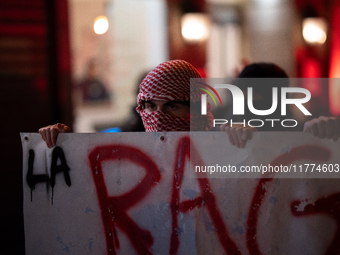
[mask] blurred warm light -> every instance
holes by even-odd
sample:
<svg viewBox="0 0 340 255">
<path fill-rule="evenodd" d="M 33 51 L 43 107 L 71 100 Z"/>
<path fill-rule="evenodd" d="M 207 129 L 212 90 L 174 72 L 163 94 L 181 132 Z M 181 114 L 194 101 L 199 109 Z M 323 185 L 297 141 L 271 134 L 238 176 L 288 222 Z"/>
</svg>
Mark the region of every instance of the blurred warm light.
<svg viewBox="0 0 340 255">
<path fill-rule="evenodd" d="M 255 3 L 260 4 L 264 6 L 274 6 L 280 3 L 280 0 L 254 0 Z"/>
<path fill-rule="evenodd" d="M 322 44 L 326 41 L 327 35 L 326 36 L 327 25 L 325 19 L 321 18 L 305 18 L 303 21 L 303 36 L 307 43 L 317 43 Z"/>
<path fill-rule="evenodd" d="M 184 14 L 181 20 L 181 25 L 182 29 L 181 30 L 183 38 L 188 42 L 199 42 L 203 41 L 207 39 L 209 34 L 209 19 L 207 15 L 202 13 L 186 13 L 188 14 Z"/>
<path fill-rule="evenodd" d="M 94 24 L 94 30 L 96 34 L 104 34 L 108 29 L 109 25 L 107 17 L 103 16 L 99 16 L 95 19 Z"/>
</svg>

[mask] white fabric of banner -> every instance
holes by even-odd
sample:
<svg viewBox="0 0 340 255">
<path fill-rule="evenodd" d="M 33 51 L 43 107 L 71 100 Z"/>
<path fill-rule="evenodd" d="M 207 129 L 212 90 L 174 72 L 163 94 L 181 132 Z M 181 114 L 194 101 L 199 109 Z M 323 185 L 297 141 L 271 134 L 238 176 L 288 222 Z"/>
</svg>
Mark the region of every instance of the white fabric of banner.
<svg viewBox="0 0 340 255">
<path fill-rule="evenodd" d="M 282 254 L 339 254 L 340 192 L 340 142 L 317 139 L 306 133 L 298 132 L 258 132 L 243 150 L 230 145 L 227 135 L 221 132 L 156 132 L 145 133 L 59 134 L 56 148 L 48 149 L 38 133 L 21 133 L 23 152 L 23 177 L 25 241 L 27 255 L 38 254 Z M 247 167 L 262 170 L 254 173 L 240 172 Z M 237 172 L 226 172 L 234 168 Z"/>
</svg>

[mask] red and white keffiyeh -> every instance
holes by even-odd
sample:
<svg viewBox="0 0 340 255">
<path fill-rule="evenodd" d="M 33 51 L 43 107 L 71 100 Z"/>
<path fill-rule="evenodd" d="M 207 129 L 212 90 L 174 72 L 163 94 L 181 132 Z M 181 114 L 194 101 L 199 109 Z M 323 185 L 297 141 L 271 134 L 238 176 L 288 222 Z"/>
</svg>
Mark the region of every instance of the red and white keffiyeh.
<svg viewBox="0 0 340 255">
<path fill-rule="evenodd" d="M 151 132 L 172 131 L 190 131 L 190 118 L 185 119 L 185 118 L 170 115 L 161 111 L 156 111 L 148 113 L 144 111 L 141 115 L 145 129 L 146 132 Z"/>
<path fill-rule="evenodd" d="M 199 72 L 189 63 L 183 60 L 172 60 L 160 64 L 147 75 L 140 84 L 140 90 L 137 99 L 138 105 L 136 109 L 141 116 L 146 132 L 169 131 L 179 131 L 202 130 L 211 129 L 213 117 L 209 111 L 205 116 L 199 116 L 199 118 L 194 118 L 189 115 L 188 118 L 183 118 L 169 115 L 169 114 L 159 111 L 155 111 L 150 113 L 145 112 L 142 101 L 181 101 L 200 102 L 202 91 L 193 85 L 190 92 L 190 78 L 201 78 Z"/>
</svg>

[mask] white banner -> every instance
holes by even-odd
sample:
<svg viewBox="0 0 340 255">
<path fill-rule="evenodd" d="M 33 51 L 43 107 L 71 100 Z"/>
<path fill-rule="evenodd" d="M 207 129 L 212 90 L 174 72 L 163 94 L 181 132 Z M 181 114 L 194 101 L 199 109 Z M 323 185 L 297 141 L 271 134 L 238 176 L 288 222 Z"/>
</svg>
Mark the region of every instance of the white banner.
<svg viewBox="0 0 340 255">
<path fill-rule="evenodd" d="M 340 174 L 339 169 L 340 157 L 339 142 L 317 139 L 306 133 L 294 132 L 258 132 L 243 150 L 230 145 L 226 134 L 219 132 L 170 132 L 166 133 L 130 133 L 60 134 L 56 148 L 48 149 L 38 133 L 22 133 L 23 157 L 24 220 L 25 230 L 26 254 L 177 254 L 340 254 L 340 206 Z"/>
</svg>

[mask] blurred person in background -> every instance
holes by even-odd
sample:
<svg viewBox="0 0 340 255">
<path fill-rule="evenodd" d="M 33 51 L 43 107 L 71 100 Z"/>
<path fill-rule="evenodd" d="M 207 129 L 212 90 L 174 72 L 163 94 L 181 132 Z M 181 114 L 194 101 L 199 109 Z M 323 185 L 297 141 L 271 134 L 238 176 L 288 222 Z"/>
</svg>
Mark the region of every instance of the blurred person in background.
<svg viewBox="0 0 340 255">
<path fill-rule="evenodd" d="M 82 98 L 82 103 L 91 102 L 105 101 L 110 99 L 110 95 L 106 87 L 102 81 L 98 76 L 98 67 L 95 61 L 96 60 L 90 60 L 87 65 L 86 69 L 86 73 L 84 78 L 78 85 L 79 88 L 81 92 Z"/>
</svg>

